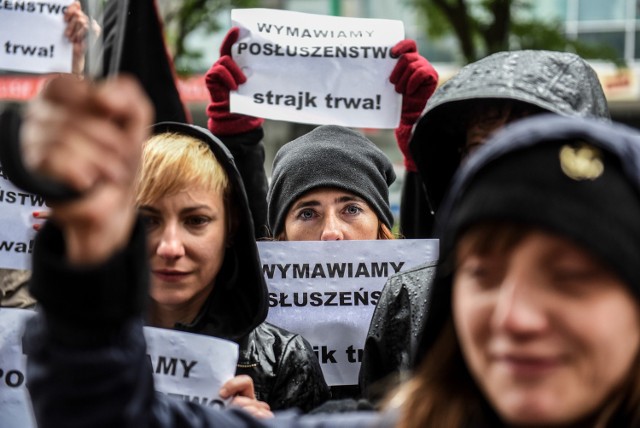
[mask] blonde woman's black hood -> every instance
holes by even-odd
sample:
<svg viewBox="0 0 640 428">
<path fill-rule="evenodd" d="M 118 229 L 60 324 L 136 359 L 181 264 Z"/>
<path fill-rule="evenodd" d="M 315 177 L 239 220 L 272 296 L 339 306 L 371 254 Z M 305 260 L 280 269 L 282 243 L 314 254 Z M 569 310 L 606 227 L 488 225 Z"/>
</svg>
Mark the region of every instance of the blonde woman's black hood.
<svg viewBox="0 0 640 428">
<path fill-rule="evenodd" d="M 410 148 L 423 182 L 432 211 L 437 210 L 456 170 L 460 164 L 460 152 L 466 137 L 466 128 L 461 124 L 456 122 L 476 100 L 510 100 L 527 104 L 539 110 L 566 116 L 591 117 L 606 119 L 610 117 L 607 103 L 596 73 L 582 58 L 572 53 L 535 50 L 522 50 L 496 53 L 464 67 L 453 77 L 440 86 L 429 100 L 413 132 Z"/>
<path fill-rule="evenodd" d="M 156 134 L 170 132 L 188 135 L 206 143 L 227 173 L 232 189 L 232 201 L 237 217 L 237 228 L 226 250 L 223 265 L 216 279 L 216 284 L 195 321 L 188 325 L 177 324 L 177 329 L 224 338 L 237 341 L 251 331 L 266 319 L 268 308 L 267 289 L 262 272 L 261 264 L 254 235 L 254 228 L 245 189 L 232 155 L 222 142 L 206 129 L 193 125 L 171 122 L 162 122 L 153 126 L 152 132 Z"/>
</svg>

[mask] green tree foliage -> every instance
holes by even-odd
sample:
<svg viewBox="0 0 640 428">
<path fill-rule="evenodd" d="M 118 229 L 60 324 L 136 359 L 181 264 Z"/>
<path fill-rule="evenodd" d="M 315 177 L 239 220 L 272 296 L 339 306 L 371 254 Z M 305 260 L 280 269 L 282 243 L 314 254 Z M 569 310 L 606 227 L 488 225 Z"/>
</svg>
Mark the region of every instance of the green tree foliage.
<svg viewBox="0 0 640 428">
<path fill-rule="evenodd" d="M 218 20 L 222 12 L 227 11 L 231 8 L 253 7 L 257 4 L 257 0 L 182 0 L 178 1 L 160 1 L 165 29 L 165 35 L 168 47 L 173 56 L 176 69 L 179 74 L 188 74 L 194 71 L 194 64 L 203 55 L 202 51 L 188 48 L 186 42 L 188 35 L 197 30 L 204 30 L 210 32 L 220 31 L 221 26 Z"/>
<path fill-rule="evenodd" d="M 432 40 L 453 34 L 458 42 L 461 54 L 466 62 L 473 62 L 487 55 L 500 51 L 515 49 L 542 49 L 564 51 L 572 51 L 586 58 L 596 58 L 610 60 L 617 63 L 621 61 L 611 47 L 604 45 L 587 44 L 565 36 L 562 21 L 544 21 L 533 16 L 530 12 L 535 0 L 410 0 L 411 4 L 421 13 L 428 23 L 427 34 Z"/>
</svg>

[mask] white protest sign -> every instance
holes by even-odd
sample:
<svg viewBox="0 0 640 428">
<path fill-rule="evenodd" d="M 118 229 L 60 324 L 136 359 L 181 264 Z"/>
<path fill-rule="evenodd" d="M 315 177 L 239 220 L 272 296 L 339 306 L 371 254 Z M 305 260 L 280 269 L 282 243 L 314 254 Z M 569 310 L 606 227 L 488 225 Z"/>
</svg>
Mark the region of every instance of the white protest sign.
<svg viewBox="0 0 640 428">
<path fill-rule="evenodd" d="M 50 0 L 46 1 L 32 0 L 28 1 L 18 0 L 1 0 L 0 5 L 0 69 L 34 73 L 64 72 L 70 73 L 72 68 L 73 45 L 64 35 L 65 25 L 63 17 L 65 9 L 74 0 Z"/>
<path fill-rule="evenodd" d="M 35 230 L 33 228 L 34 220 L 33 211 L 44 211 L 49 210 L 41 196 L 23 191 L 15 187 L 6 177 L 0 164 L 0 268 L 25 269 L 30 269 L 31 263 L 31 255 L 33 248 Z"/>
<path fill-rule="evenodd" d="M 240 28 L 240 37 L 232 49 L 232 57 L 245 73 L 248 80 L 230 95 L 231 111 L 264 118 L 314 124 L 331 124 L 355 127 L 378 128 L 397 128 L 401 111 L 401 97 L 388 80 L 397 60 L 391 57 L 391 48 L 404 38 L 403 22 L 394 20 L 336 17 L 268 9 L 234 9 L 231 13 L 232 24 Z"/>
<path fill-rule="evenodd" d="M 213 407 L 223 407 L 227 401 L 221 398 L 218 393 L 221 386 L 235 375 L 238 356 L 238 344 L 229 341 L 212 337 L 184 332 L 149 327 L 145 327 L 144 332 L 147 343 L 147 353 L 152 366 L 156 391 L 191 402 Z"/>
<path fill-rule="evenodd" d="M 218 392 L 223 383 L 235 375 L 238 353 L 238 344 L 221 339 L 171 330 L 165 330 L 144 326 L 144 334 L 147 341 L 147 353 L 153 370 L 155 389 L 159 392 L 185 400 L 199 403 L 206 406 L 223 406 L 228 402 L 219 397 Z M 27 320 L 36 314 L 33 310 L 0 308 L 0 426 L 28 428 L 36 426 L 26 385 L 26 357 L 23 353 L 22 344 L 22 337 Z"/>
<path fill-rule="evenodd" d="M 0 308 L 0 426 L 28 428 L 36 426 L 25 381 L 26 365 L 26 358 L 22 350 L 22 338 L 25 324 L 29 318 L 35 315 L 33 311 L 22 309 Z"/>
<path fill-rule="evenodd" d="M 275 325 L 300 334 L 310 342 L 317 354 L 326 380 L 329 385 L 357 385 L 362 351 L 372 315 L 387 277 L 404 270 L 438 258 L 438 240 L 398 240 L 352 241 L 259 242 L 258 245 L 264 273 L 269 289 L 269 314 L 267 320 Z"/>
</svg>

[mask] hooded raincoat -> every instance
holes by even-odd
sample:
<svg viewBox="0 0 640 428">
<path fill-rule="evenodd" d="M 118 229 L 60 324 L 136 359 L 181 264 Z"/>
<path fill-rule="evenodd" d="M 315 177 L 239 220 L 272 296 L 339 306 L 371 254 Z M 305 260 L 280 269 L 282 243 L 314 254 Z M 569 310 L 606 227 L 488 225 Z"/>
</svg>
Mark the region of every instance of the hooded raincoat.
<svg viewBox="0 0 640 428">
<path fill-rule="evenodd" d="M 227 339 L 239 343 L 239 358 L 236 374 L 248 374 L 253 380 L 257 399 L 267 402 L 273 410 L 297 407 L 307 412 L 329 398 L 329 390 L 323 377 L 319 364 L 311 346 L 303 337 L 265 322 L 268 309 L 268 295 L 255 240 L 251 213 L 240 175 L 235 166 L 233 157 L 225 146 L 207 130 L 195 126 L 177 123 L 165 122 L 154 126 L 153 133 L 175 132 L 192 136 L 207 143 L 227 173 L 233 190 L 235 212 L 238 217 L 238 225 L 226 252 L 222 267 L 216 279 L 216 284 L 196 318 L 189 324 L 177 324 L 174 329 Z"/>
<path fill-rule="evenodd" d="M 466 140 L 466 128 L 458 120 L 476 100 L 509 100 L 527 104 L 537 109 L 565 116 L 591 117 L 606 121 L 610 118 L 607 102 L 595 72 L 581 57 L 571 53 L 536 50 L 499 52 L 464 67 L 457 74 L 438 88 L 427 103 L 424 111 L 413 131 L 410 147 L 420 175 L 423 198 L 419 193 L 402 201 L 403 219 L 411 218 L 413 230 L 421 230 L 419 237 L 432 237 L 435 215 L 461 161 L 461 150 Z M 388 376 L 407 371 L 413 366 L 416 340 L 422 329 L 422 320 L 429 305 L 435 265 L 426 265 L 412 271 L 395 275 L 388 280 L 373 316 L 366 340 L 360 374 L 360 386 L 365 396 L 375 399 L 378 395 L 372 385 Z"/>
</svg>

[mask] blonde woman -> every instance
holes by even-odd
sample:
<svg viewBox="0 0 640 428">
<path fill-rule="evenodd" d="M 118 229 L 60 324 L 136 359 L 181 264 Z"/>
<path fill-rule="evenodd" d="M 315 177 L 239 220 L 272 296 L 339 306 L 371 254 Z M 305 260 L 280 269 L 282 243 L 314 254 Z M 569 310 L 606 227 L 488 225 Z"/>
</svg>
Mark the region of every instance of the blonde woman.
<svg viewBox="0 0 640 428">
<path fill-rule="evenodd" d="M 225 338 L 236 342 L 241 346 L 237 374 L 252 378 L 255 396 L 250 392 L 247 396 L 267 403 L 271 410 L 297 408 L 307 411 L 328 399 L 329 392 L 313 350 L 304 338 L 264 322 L 268 310 L 267 293 L 253 233 L 253 225 L 241 179 L 226 148 L 206 130 L 195 126 L 176 123 L 160 123 L 153 127 L 153 135 L 144 145 L 142 163 L 136 184 L 136 204 L 146 227 L 151 269 L 150 305 L 147 321 L 148 325 Z"/>
</svg>

